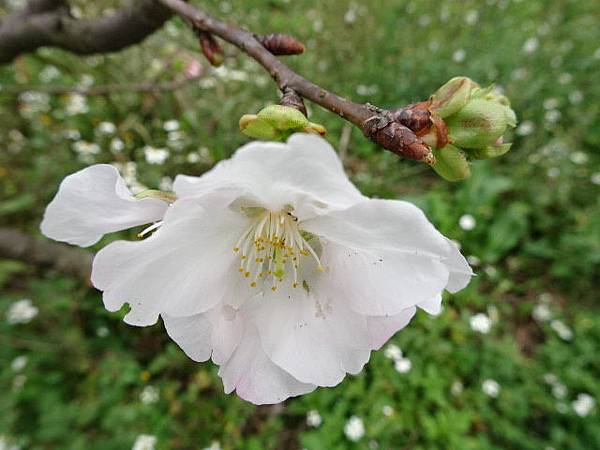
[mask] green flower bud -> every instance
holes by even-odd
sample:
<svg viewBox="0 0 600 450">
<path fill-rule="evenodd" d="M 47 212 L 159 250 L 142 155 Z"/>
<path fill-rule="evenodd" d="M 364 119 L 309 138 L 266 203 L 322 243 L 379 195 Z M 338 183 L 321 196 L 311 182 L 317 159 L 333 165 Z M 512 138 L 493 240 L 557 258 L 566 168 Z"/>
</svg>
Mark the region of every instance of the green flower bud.
<svg viewBox="0 0 600 450">
<path fill-rule="evenodd" d="M 431 97 L 431 111 L 436 113 L 441 119 L 456 113 L 465 106 L 471 95 L 472 90 L 480 86 L 468 77 L 454 77 L 436 91 Z"/>
<path fill-rule="evenodd" d="M 300 111 L 292 107 L 277 105 L 269 105 L 261 110 L 257 115 L 244 115 L 240 120 L 239 125 L 242 132 L 251 137 L 264 140 L 277 140 L 281 141 L 285 140 L 292 134 L 296 132 L 305 132 L 310 133 L 325 134 L 326 130 L 321 125 L 310 122 Z"/>
<path fill-rule="evenodd" d="M 450 143 L 441 149 L 434 149 L 433 153 L 435 157 L 435 163 L 431 166 L 440 176 L 448 181 L 457 181 L 465 179 L 470 176 L 470 167 L 464 152 Z"/>
<path fill-rule="evenodd" d="M 482 148 L 476 149 L 472 149 L 468 150 L 468 155 L 474 159 L 489 159 L 498 157 L 503 155 L 509 151 L 512 144 L 508 143 L 506 144 L 498 144 L 492 145 Z"/>
</svg>

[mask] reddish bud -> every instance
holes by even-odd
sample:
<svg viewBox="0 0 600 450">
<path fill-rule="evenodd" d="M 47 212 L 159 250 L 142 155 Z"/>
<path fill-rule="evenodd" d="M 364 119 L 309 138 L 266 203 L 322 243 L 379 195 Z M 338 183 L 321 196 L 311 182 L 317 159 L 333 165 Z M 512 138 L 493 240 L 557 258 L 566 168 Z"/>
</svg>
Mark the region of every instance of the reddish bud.
<svg viewBox="0 0 600 450">
<path fill-rule="evenodd" d="M 268 50 L 273 54 L 282 56 L 285 55 L 295 55 L 303 53 L 305 49 L 303 44 L 292 36 L 278 33 L 274 33 L 258 37 L 259 42 Z"/>
<path fill-rule="evenodd" d="M 222 49 L 219 44 L 212 35 L 203 31 L 198 31 L 197 34 L 202 51 L 205 56 L 211 65 L 218 67 L 223 63 L 224 58 L 224 54 Z"/>
</svg>

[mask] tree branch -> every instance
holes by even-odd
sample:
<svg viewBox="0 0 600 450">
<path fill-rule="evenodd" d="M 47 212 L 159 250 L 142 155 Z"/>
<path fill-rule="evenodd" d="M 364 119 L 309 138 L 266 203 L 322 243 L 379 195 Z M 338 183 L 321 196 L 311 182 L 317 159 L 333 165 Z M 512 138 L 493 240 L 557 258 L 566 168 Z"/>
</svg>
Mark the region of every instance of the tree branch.
<svg viewBox="0 0 600 450">
<path fill-rule="evenodd" d="M 420 140 L 416 133 L 421 130 L 412 130 L 396 119 L 398 111 L 393 116 L 391 111 L 385 111 L 368 104 L 358 104 L 337 95 L 313 83 L 295 72 L 282 62 L 261 43 L 260 37 L 248 31 L 223 22 L 181 0 L 156 0 L 169 8 L 201 31 L 215 35 L 232 44 L 251 57 L 267 70 L 282 92 L 292 89 L 300 96 L 317 104 L 359 127 L 367 137 L 381 146 L 401 156 L 431 164 L 435 161 L 431 149 Z"/>
<path fill-rule="evenodd" d="M 0 228 L 0 258 L 15 259 L 38 266 L 43 266 L 52 268 L 67 275 L 73 275 L 84 280 L 89 282 L 91 272 L 92 254 L 84 250 L 75 248 L 62 244 L 39 240 L 20 231 L 9 228 Z"/>
<path fill-rule="evenodd" d="M 22 53 L 29 52 L 45 46 L 54 46 L 80 54 L 103 53 L 117 51 L 139 42 L 162 26 L 172 14 L 170 10 L 154 0 L 139 0 L 109 15 L 92 19 L 74 19 L 69 13 L 64 2 L 60 0 L 37 0 L 29 3 L 27 8 L 23 11 L 13 13 L 5 17 L 0 26 L 0 64 L 8 63 Z"/>
</svg>

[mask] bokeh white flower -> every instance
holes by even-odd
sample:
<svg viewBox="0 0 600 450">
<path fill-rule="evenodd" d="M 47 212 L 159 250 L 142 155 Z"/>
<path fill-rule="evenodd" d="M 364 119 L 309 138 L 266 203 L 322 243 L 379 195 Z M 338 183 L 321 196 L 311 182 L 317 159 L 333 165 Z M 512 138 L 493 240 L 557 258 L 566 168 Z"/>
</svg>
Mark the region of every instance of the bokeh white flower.
<svg viewBox="0 0 600 450">
<path fill-rule="evenodd" d="M 469 231 L 474 229 L 476 225 L 476 221 L 474 217 L 472 215 L 468 214 L 463 214 L 459 219 L 459 227 L 466 231 Z"/>
<path fill-rule="evenodd" d="M 322 418 L 318 411 L 316 410 L 311 410 L 307 412 L 306 420 L 306 424 L 310 427 L 311 427 L 315 428 L 320 426 L 322 422 Z"/>
<path fill-rule="evenodd" d="M 168 150 L 164 148 L 155 148 L 151 146 L 144 146 L 143 150 L 145 158 L 148 163 L 153 164 L 161 165 L 166 161 L 170 154 Z"/>
<path fill-rule="evenodd" d="M 595 399 L 590 395 L 586 393 L 580 393 L 577 397 L 572 403 L 572 407 L 576 414 L 581 417 L 586 417 L 591 412 L 595 405 Z"/>
<path fill-rule="evenodd" d="M 562 339 L 568 341 L 572 339 L 573 333 L 571 329 L 563 322 L 559 320 L 555 319 L 550 322 L 551 327 L 558 335 Z"/>
<path fill-rule="evenodd" d="M 473 273 L 455 244 L 439 233 L 416 206 L 403 201 L 367 199 L 350 183 L 335 152 L 321 137 L 296 133 L 285 143 L 254 142 L 241 148 L 236 154 L 200 177 L 177 176 L 173 184 L 174 195 L 152 192 L 133 196 L 113 165 L 93 165 L 66 178 L 46 212 L 40 229 L 50 238 L 83 246 L 95 244 L 104 234 L 149 223 L 142 241 L 115 241 L 101 250 L 94 259 L 91 283 L 102 292 L 105 308 L 118 312 L 126 302 L 130 307 L 124 322 L 138 326 L 153 325 L 161 316 L 170 337 L 196 362 L 211 359 L 217 365 L 227 393 L 235 390 L 240 397 L 258 404 L 279 402 L 289 397 L 309 393 L 318 386 L 336 386 L 349 373 L 359 373 L 373 352 L 410 321 L 418 307 L 433 315 L 440 312 L 443 289 L 456 292 L 467 285 Z"/>
<path fill-rule="evenodd" d="M 146 434 L 142 434 L 137 436 L 137 437 L 131 450 L 154 450 L 157 440 L 156 436 Z"/>
<path fill-rule="evenodd" d="M 499 383 L 496 381 L 492 379 L 487 379 L 483 381 L 482 386 L 482 391 L 488 396 L 493 398 L 497 398 L 499 394 L 501 389 Z"/>
<path fill-rule="evenodd" d="M 6 315 L 7 320 L 9 324 L 24 324 L 29 322 L 36 317 L 39 311 L 37 307 L 34 305 L 30 299 L 22 299 L 13 303 L 9 308 Z"/>
<path fill-rule="evenodd" d="M 410 359 L 403 357 L 395 361 L 394 367 L 397 372 L 403 374 L 408 373 L 412 368 L 412 363 Z"/>
<path fill-rule="evenodd" d="M 470 326 L 473 331 L 483 334 L 486 334 L 490 332 L 492 326 L 492 322 L 490 318 L 486 314 L 482 313 L 478 313 L 471 317 L 469 321 Z"/>
<path fill-rule="evenodd" d="M 26 366 L 28 362 L 28 357 L 24 355 L 22 355 L 13 359 L 11 363 L 11 369 L 15 372 L 19 372 L 23 370 Z"/>
<path fill-rule="evenodd" d="M 145 405 L 156 403 L 159 399 L 159 391 L 155 386 L 149 385 L 144 387 L 140 394 L 140 401 Z"/>
<path fill-rule="evenodd" d="M 364 424 L 361 418 L 352 415 L 346 423 L 344 427 L 344 433 L 349 440 L 353 442 L 357 442 L 364 437 L 365 431 Z"/>
<path fill-rule="evenodd" d="M 403 354 L 401 349 L 395 344 L 390 344 L 388 345 L 387 345 L 384 351 L 384 356 L 389 359 L 391 359 L 395 361 L 401 359 Z"/>
</svg>

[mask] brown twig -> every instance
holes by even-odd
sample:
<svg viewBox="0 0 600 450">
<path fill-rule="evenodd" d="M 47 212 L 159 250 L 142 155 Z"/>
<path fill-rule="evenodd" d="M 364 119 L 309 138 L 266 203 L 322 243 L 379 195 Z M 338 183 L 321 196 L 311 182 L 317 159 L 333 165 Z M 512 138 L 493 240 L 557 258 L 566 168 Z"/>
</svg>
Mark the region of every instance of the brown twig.
<svg viewBox="0 0 600 450">
<path fill-rule="evenodd" d="M 33 51 L 44 46 L 56 46 L 80 54 L 104 53 L 117 51 L 139 42 L 162 26 L 172 14 L 170 9 L 163 6 L 155 0 L 139 0 L 106 16 L 90 19 L 76 19 L 71 16 L 65 2 L 60 0 L 36 0 L 29 3 L 25 9 L 8 15 L 3 20 L 0 26 L 0 64 L 8 63 L 22 53 Z"/>
<path fill-rule="evenodd" d="M 75 276 L 89 282 L 91 270 L 92 256 L 89 252 L 62 244 L 39 240 L 34 237 L 17 230 L 9 228 L 0 228 L 0 258 L 13 259 L 23 261 L 38 266 L 44 266 L 52 268 L 62 273 Z"/>
<path fill-rule="evenodd" d="M 302 97 L 315 103 L 358 126 L 366 136 L 383 147 L 401 156 L 430 163 L 434 161 L 432 152 L 411 129 L 393 119 L 388 112 L 367 104 L 358 104 L 337 95 L 315 84 L 298 74 L 282 62 L 262 44 L 260 37 L 248 31 L 221 21 L 181 0 L 157 0 L 163 5 L 169 8 L 201 31 L 217 36 L 237 47 L 255 60 L 266 69 L 283 93 L 291 89 Z"/>
</svg>

